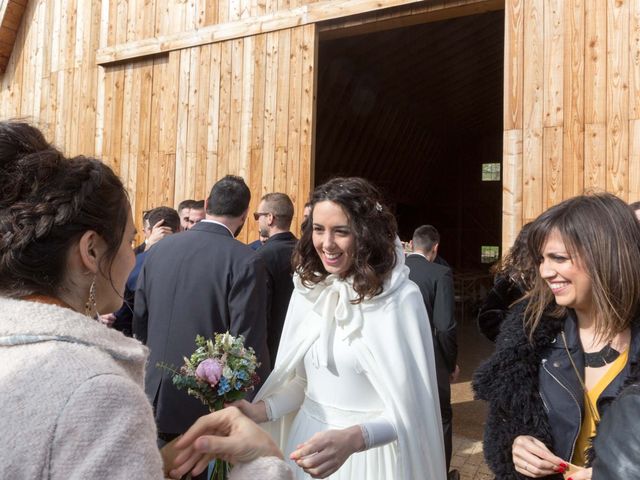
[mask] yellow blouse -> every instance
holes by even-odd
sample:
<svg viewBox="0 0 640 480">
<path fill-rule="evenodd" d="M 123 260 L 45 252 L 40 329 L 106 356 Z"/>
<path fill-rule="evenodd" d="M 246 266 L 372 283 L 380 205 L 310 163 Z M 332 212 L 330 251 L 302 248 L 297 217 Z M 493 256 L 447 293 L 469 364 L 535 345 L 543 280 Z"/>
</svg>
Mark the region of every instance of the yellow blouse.
<svg viewBox="0 0 640 480">
<path fill-rule="evenodd" d="M 627 362 L 628 356 L 628 349 L 619 355 L 617 359 L 610 364 L 606 372 L 594 387 L 585 393 L 584 404 L 584 417 L 578 437 L 576 441 L 574 453 L 571 463 L 578 466 L 586 466 L 586 450 L 588 449 L 590 439 L 595 435 L 596 429 L 596 420 L 592 414 L 592 410 L 589 406 L 589 401 L 596 410 L 597 400 L 604 390 L 623 369 Z"/>
</svg>

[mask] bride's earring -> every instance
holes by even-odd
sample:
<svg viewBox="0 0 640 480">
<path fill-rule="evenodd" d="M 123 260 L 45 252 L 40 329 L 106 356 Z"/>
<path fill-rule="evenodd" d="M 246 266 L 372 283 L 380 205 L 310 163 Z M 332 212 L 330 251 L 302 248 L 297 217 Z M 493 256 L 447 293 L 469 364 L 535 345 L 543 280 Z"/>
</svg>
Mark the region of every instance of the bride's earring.
<svg viewBox="0 0 640 480">
<path fill-rule="evenodd" d="M 95 276 L 90 286 L 88 299 L 85 305 L 85 315 L 95 319 L 97 313 L 96 300 L 96 291 Z"/>
</svg>

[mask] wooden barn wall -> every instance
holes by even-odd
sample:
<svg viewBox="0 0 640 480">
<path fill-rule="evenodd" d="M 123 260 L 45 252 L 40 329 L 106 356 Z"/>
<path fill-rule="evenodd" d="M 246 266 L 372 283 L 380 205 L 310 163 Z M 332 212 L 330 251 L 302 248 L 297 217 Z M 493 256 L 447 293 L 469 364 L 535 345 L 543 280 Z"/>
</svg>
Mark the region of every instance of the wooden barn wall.
<svg viewBox="0 0 640 480">
<path fill-rule="evenodd" d="M 608 191 L 628 201 L 640 200 L 640 0 L 507 0 L 505 16 L 504 152 L 503 217 L 503 245 L 510 245 L 522 224 L 531 220 L 549 206 L 587 190 Z"/>
<path fill-rule="evenodd" d="M 304 1 L 269 2 L 186 2 L 182 0 L 92 0 L 29 0 L 5 75 L 0 76 L 0 119 L 23 118 L 38 124 L 55 144 L 69 155 L 83 154 L 100 156 L 118 172 L 128 189 L 138 227 L 143 210 L 160 205 L 176 205 L 185 198 L 205 198 L 213 182 L 227 173 L 244 176 L 252 191 L 251 211 L 255 210 L 262 194 L 273 191 L 288 192 L 297 207 L 293 225 L 297 225 L 312 183 L 312 150 L 315 83 L 316 28 L 313 24 L 194 47 L 104 66 L 96 64 L 96 53 L 100 48 L 169 33 L 187 31 L 206 25 L 269 12 L 277 8 L 293 8 Z M 256 222 L 249 220 L 239 239 L 246 241 L 257 238 Z"/>
</svg>

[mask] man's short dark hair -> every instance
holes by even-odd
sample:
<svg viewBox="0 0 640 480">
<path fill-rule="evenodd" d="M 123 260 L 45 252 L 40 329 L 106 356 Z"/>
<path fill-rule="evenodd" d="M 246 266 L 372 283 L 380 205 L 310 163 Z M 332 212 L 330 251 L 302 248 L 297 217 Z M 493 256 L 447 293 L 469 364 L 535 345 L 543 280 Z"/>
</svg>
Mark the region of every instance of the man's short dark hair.
<svg viewBox="0 0 640 480">
<path fill-rule="evenodd" d="M 195 202 L 196 204 L 196 201 L 192 199 L 187 199 L 180 202 L 177 211 L 179 212 L 184 209 L 188 208 L 190 209 Z"/>
<path fill-rule="evenodd" d="M 207 213 L 211 215 L 227 217 L 240 217 L 248 208 L 251 197 L 251 192 L 241 176 L 227 175 L 214 184 L 211 190 L 207 203 Z"/>
<path fill-rule="evenodd" d="M 632 209 L 633 210 L 640 210 L 640 201 L 637 201 L 630 204 L 629 205 Z"/>
<path fill-rule="evenodd" d="M 203 200 L 196 201 L 194 200 L 191 205 L 190 209 L 199 210 L 204 210 L 205 206 L 205 201 Z"/>
<path fill-rule="evenodd" d="M 436 244 L 440 243 L 440 237 L 439 233 L 436 228 L 431 225 L 422 225 L 415 230 L 412 239 L 414 248 L 430 252 Z"/>
<path fill-rule="evenodd" d="M 289 196 L 284 193 L 274 192 L 276 193 L 268 193 L 262 197 L 261 201 L 265 202 L 265 213 L 271 213 L 275 218 L 275 223 L 278 228 L 284 230 L 288 230 L 291 224 L 294 212 L 294 206 Z"/>
<path fill-rule="evenodd" d="M 161 220 L 164 220 L 163 226 L 170 227 L 174 233 L 180 231 L 180 218 L 176 210 L 172 208 L 164 206 L 160 206 L 149 211 L 148 218 L 149 224 L 151 228 L 158 222 Z"/>
</svg>

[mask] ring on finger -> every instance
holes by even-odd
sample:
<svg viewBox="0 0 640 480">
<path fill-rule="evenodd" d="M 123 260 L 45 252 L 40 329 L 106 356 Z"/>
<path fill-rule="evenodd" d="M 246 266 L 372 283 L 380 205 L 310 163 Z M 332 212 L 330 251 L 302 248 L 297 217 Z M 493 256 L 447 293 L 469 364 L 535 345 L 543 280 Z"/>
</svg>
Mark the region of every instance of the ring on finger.
<svg viewBox="0 0 640 480">
<path fill-rule="evenodd" d="M 529 466 L 528 462 L 525 462 L 524 470 L 527 471 L 528 471 L 528 464 Z"/>
</svg>

